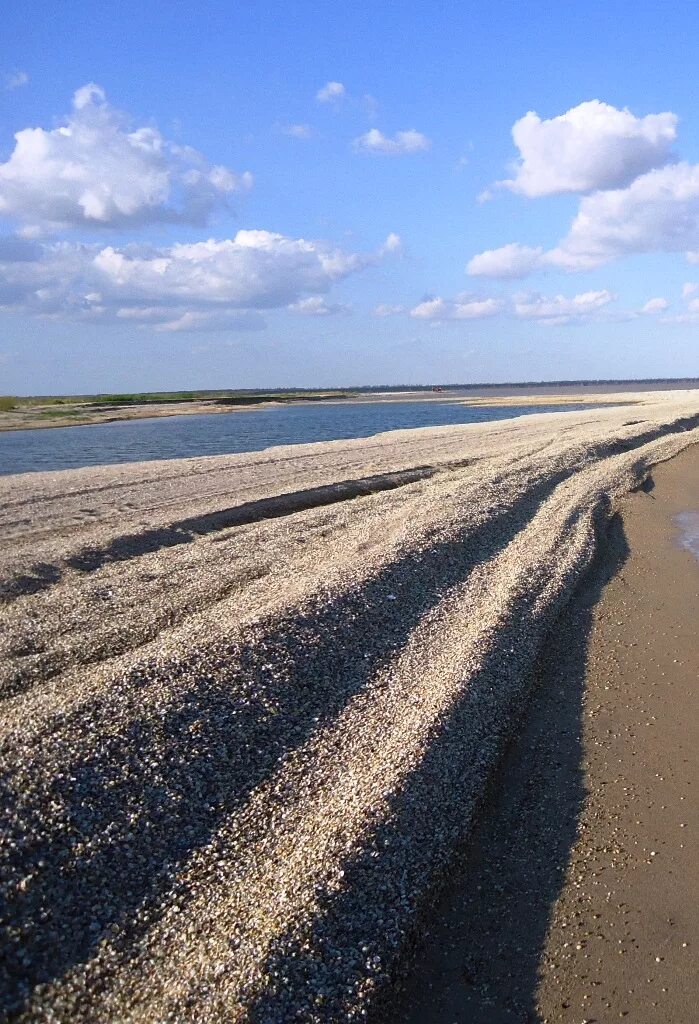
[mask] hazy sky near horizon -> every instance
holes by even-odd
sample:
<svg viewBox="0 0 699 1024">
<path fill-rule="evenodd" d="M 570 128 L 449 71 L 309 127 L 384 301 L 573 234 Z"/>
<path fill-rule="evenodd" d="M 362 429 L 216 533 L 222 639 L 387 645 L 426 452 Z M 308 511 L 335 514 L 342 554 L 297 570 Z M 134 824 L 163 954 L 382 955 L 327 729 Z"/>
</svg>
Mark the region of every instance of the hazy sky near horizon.
<svg viewBox="0 0 699 1024">
<path fill-rule="evenodd" d="M 543 2 L 402 3 L 164 3 L 9 0 L 0 41 L 0 394 L 196 387 L 307 386 L 699 375 L 699 110 L 695 80 L 699 9 L 689 2 L 590 0 L 584 5 Z"/>
</svg>

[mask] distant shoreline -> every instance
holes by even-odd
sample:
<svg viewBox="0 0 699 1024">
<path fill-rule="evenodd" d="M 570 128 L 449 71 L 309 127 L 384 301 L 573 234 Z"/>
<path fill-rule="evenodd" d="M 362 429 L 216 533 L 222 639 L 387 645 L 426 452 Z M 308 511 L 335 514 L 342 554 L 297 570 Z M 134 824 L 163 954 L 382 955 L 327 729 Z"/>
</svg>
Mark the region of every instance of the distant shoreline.
<svg viewBox="0 0 699 1024">
<path fill-rule="evenodd" d="M 3 410 L 0 405 L 0 431 L 6 431 L 76 426 L 141 419 L 193 415 L 244 412 L 262 408 L 301 403 L 308 404 L 323 401 L 335 402 L 344 400 L 344 394 L 339 392 L 319 393 L 300 395 L 241 396 L 237 399 L 223 398 L 199 398 L 187 399 L 159 397 L 146 401 L 119 400 L 119 396 L 96 396 L 69 398 L 17 400 L 16 408 Z"/>
<path fill-rule="evenodd" d="M 50 399 L 18 399 L 16 408 L 0 409 L 0 432 L 79 426 L 164 417 L 237 413 L 273 408 L 281 405 L 322 403 L 335 404 L 373 404 L 395 402 L 442 402 L 458 403 L 476 407 L 491 406 L 525 406 L 545 403 L 550 405 L 593 404 L 608 402 L 610 395 L 632 390 L 631 385 L 534 385 L 482 385 L 459 388 L 452 387 L 439 391 L 421 389 L 354 392 L 319 392 L 264 395 L 240 395 L 236 398 L 203 398 L 187 399 L 160 397 L 141 402 L 110 400 L 110 396 L 99 396 L 100 402 L 81 396 L 71 401 L 70 397 Z M 650 390 L 671 390 L 664 386 Z"/>
</svg>

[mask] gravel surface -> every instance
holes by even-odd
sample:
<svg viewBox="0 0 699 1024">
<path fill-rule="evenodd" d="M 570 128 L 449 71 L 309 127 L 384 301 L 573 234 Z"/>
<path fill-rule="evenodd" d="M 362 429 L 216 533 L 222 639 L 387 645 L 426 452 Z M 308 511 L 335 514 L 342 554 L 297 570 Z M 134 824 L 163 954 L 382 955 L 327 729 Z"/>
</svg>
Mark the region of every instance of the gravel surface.
<svg viewBox="0 0 699 1024">
<path fill-rule="evenodd" d="M 531 669 L 546 630 L 593 556 L 597 526 L 619 497 L 641 481 L 648 467 L 699 441 L 699 396 L 695 391 L 637 395 L 640 405 L 541 415 L 496 423 L 396 432 L 362 440 L 278 448 L 259 453 L 0 478 L 0 537 L 2 832 L 0 859 L 4 909 L 0 982 L 5 1019 L 30 1022 L 362 1021 L 381 1003 L 456 845 L 466 837 L 515 713 L 528 696 Z"/>
</svg>

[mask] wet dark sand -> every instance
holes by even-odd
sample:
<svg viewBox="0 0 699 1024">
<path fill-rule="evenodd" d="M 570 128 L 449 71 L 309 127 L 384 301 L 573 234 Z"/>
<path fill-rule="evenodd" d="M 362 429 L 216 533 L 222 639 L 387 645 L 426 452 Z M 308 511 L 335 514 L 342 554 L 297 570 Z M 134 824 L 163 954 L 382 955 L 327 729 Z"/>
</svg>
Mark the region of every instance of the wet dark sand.
<svg viewBox="0 0 699 1024">
<path fill-rule="evenodd" d="M 406 1024 L 509 1024 L 513 1022 L 605 1022 L 626 1017 L 629 1021 L 692 1024 L 699 1018 L 699 798 L 699 562 L 679 546 L 675 515 L 699 508 L 699 445 L 670 461 L 655 468 L 646 487 L 627 499 L 610 527 L 607 543 L 552 636 L 538 670 L 540 688 L 494 786 L 472 845 L 464 852 L 416 955 L 395 1019 Z"/>
</svg>

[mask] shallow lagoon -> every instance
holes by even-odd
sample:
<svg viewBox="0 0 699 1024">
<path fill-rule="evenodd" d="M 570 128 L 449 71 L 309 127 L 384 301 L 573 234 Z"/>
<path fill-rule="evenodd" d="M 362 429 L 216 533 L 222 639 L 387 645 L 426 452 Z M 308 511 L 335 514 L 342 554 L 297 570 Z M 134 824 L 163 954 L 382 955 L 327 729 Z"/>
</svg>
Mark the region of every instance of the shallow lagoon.
<svg viewBox="0 0 699 1024">
<path fill-rule="evenodd" d="M 66 469 L 95 465 L 259 451 L 273 446 L 363 437 L 398 429 L 484 422 L 561 409 L 557 406 L 472 407 L 456 402 L 422 401 L 393 401 L 284 405 L 233 413 L 174 416 L 67 427 L 0 432 L 0 474 Z M 578 404 L 564 407 L 568 410 L 585 408 Z"/>
</svg>

